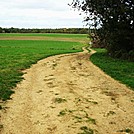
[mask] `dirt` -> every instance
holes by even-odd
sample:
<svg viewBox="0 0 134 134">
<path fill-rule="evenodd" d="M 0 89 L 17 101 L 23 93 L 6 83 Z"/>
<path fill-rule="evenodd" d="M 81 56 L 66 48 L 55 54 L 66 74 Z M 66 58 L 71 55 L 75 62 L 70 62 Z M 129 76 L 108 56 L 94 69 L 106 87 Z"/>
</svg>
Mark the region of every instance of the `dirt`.
<svg viewBox="0 0 134 134">
<path fill-rule="evenodd" d="M 50 57 L 40 61 L 29 69 L 26 70 L 24 76 L 24 80 L 14 89 L 16 93 L 12 95 L 12 99 L 5 104 L 5 108 L 1 112 L 1 134 L 94 134 L 126 134 L 127 131 L 131 134 L 134 132 L 134 92 L 128 88 L 124 85 L 113 79 L 107 75 L 89 61 L 90 54 L 84 49 L 84 52 L 72 54 L 67 54 Z"/>
</svg>

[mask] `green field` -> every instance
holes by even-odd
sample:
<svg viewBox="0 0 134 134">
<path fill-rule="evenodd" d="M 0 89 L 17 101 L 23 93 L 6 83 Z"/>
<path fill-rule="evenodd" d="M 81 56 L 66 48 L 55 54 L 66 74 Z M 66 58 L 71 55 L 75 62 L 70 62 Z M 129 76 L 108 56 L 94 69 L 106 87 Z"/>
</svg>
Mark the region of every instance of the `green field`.
<svg viewBox="0 0 134 134">
<path fill-rule="evenodd" d="M 90 58 L 92 62 L 99 67 L 105 72 L 112 77 L 117 80 L 120 81 L 120 82 L 125 84 L 133 90 L 134 90 L 134 62 L 125 61 L 125 60 L 114 59 L 108 56 L 105 49 L 94 49 L 98 52 L 94 54 Z"/>
<path fill-rule="evenodd" d="M 50 33 L 52 34 L 47 33 L 41 34 L 43 33 L 31 33 L 33 34 L 29 33 L 11 33 L 13 34 L 9 33 L 5 33 L 5 34 L 0 33 L 0 37 L 4 37 L 8 36 L 6 37 L 12 36 L 10 37 L 17 36 L 36 36 L 49 37 L 56 37 L 61 38 L 59 37 L 68 38 L 84 38 L 88 36 L 85 34 L 64 34 Z"/>
<path fill-rule="evenodd" d="M 20 82 L 22 79 L 22 74 L 23 76 L 22 70 L 28 68 L 33 64 L 42 59 L 52 55 L 67 53 L 79 52 L 84 44 L 83 45 L 84 41 L 86 45 L 87 40 L 87 35 L 73 34 L 0 34 L 0 99 L 5 100 L 9 99 L 11 94 L 14 92 L 10 89 L 13 89 L 16 85 L 16 83 Z M 134 63 L 132 62 L 125 61 L 111 58 L 106 54 L 106 50 L 104 49 L 96 49 L 97 53 L 91 56 L 91 60 L 94 64 L 98 66 L 105 72 L 109 75 L 125 84 L 133 89 L 134 89 Z"/>
<path fill-rule="evenodd" d="M 81 38 L 86 41 L 86 35 L 81 35 L 53 34 L 0 34 L 1 39 L 0 42 L 0 99 L 5 100 L 9 99 L 11 94 L 14 92 L 11 89 L 15 87 L 17 83 L 21 81 L 22 77 L 22 70 L 23 70 L 30 67 L 33 63 L 35 63 L 39 60 L 47 57 L 53 55 L 61 54 L 66 53 L 70 53 L 77 52 L 81 51 L 83 44 L 79 42 L 80 38 Z M 46 40 L 44 38 L 40 40 L 39 36 L 44 37 L 46 37 L 44 36 L 50 37 L 50 39 Z M 22 36 L 31 37 L 23 40 Z M 5 39 L 3 38 L 9 36 L 7 37 L 11 36 L 11 41 L 9 37 L 9 39 Z M 36 40 L 34 40 L 35 38 L 33 37 L 37 36 Z M 70 39 L 72 40 L 66 41 L 69 38 Z M 64 39 L 66 40 L 64 42 L 63 38 Z M 53 38 L 52 40 L 51 38 L 52 36 Z"/>
<path fill-rule="evenodd" d="M 63 41 L 68 41 L 75 42 L 79 42 L 83 43 L 83 42 L 87 41 L 87 35 L 85 34 L 54 34 L 56 33 L 52 34 L 53 33 L 49 34 L 48 33 L 44 34 L 38 33 L 39 34 L 35 33 L 31 33 L 33 34 L 27 33 L 18 33 L 20 34 L 16 33 L 11 34 L 7 33 L 4 33 L 6 34 L 0 34 L 0 40 L 53 40 L 57 41 L 55 40 L 60 41 L 58 40 Z"/>
</svg>

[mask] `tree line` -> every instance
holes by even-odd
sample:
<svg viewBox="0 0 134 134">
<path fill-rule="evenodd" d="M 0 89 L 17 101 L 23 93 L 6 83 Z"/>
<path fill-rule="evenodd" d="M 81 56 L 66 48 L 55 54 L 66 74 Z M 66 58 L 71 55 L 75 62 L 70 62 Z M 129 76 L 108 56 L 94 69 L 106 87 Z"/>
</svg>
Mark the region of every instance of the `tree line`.
<svg viewBox="0 0 134 134">
<path fill-rule="evenodd" d="M 71 6 L 80 10 L 85 13 L 86 17 L 85 21 L 89 22 L 89 26 L 95 28 L 94 33 L 91 34 L 92 39 L 94 44 L 99 46 L 102 47 L 102 46 L 106 48 L 110 56 L 119 58 L 128 59 L 134 59 L 134 0 L 73 0 Z"/>
<path fill-rule="evenodd" d="M 64 28 L 50 29 L 41 29 L 35 28 L 31 29 L 27 28 L 29 29 L 23 28 L 12 28 L 14 27 L 8 28 L 1 28 L 0 26 L 0 33 L 60 33 L 75 34 L 87 34 L 88 32 L 88 28 Z"/>
</svg>

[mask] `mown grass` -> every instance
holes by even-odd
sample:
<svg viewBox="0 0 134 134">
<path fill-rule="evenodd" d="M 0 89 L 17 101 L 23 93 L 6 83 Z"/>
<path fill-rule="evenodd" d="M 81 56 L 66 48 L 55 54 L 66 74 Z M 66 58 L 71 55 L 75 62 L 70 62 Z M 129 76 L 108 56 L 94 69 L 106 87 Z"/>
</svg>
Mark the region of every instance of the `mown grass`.
<svg viewBox="0 0 134 134">
<path fill-rule="evenodd" d="M 134 62 L 125 61 L 125 60 L 114 59 L 108 56 L 106 50 L 104 49 L 94 49 L 98 52 L 94 54 L 90 57 L 90 58 L 93 63 L 102 69 L 102 70 L 115 79 L 125 84 L 133 90 L 134 90 Z"/>
<path fill-rule="evenodd" d="M 10 90 L 16 86 L 16 83 L 20 82 L 22 79 L 22 70 L 23 70 L 30 67 L 33 63 L 35 63 L 39 60 L 47 57 L 50 56 L 58 54 L 69 53 L 81 51 L 81 47 L 84 45 L 77 42 L 58 41 L 38 40 L 0 40 L 0 99 L 5 100 L 10 99 L 10 95 L 15 91 Z"/>
</svg>

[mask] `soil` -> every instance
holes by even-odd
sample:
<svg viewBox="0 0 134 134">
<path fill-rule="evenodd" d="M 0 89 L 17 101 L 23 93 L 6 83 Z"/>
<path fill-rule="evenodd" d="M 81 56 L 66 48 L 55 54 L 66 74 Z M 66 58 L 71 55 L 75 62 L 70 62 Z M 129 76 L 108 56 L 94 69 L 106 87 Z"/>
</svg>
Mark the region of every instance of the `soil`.
<svg viewBox="0 0 134 134">
<path fill-rule="evenodd" d="M 134 92 L 124 85 L 113 79 L 107 75 L 89 61 L 90 54 L 87 50 L 83 50 L 85 51 L 79 53 L 59 55 L 50 57 L 40 61 L 29 69 L 24 71 L 24 80 L 14 89 L 16 93 L 12 95 L 11 99 L 5 104 L 5 108 L 1 112 L 1 134 L 94 134 L 124 134 L 127 132 L 131 134 L 134 132 Z"/>
</svg>

